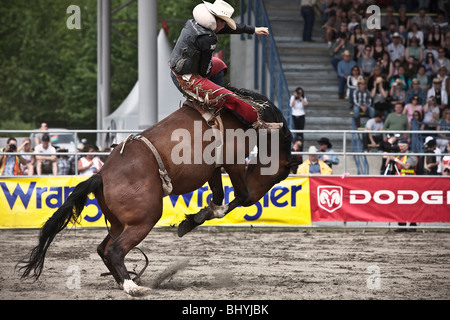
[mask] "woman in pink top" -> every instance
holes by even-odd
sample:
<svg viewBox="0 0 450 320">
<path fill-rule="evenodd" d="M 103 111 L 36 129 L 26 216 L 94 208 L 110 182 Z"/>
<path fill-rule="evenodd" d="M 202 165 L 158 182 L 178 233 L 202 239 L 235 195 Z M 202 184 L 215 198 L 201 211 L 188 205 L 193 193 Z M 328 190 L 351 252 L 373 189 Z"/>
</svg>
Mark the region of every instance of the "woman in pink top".
<svg viewBox="0 0 450 320">
<path fill-rule="evenodd" d="M 418 104 L 419 99 L 418 95 L 414 95 L 412 98 L 410 103 L 406 105 L 403 111 L 403 114 L 406 114 L 408 119 L 408 122 L 411 123 L 411 120 L 415 111 L 417 111 L 421 113 L 422 116 L 423 110 L 423 106 Z"/>
</svg>

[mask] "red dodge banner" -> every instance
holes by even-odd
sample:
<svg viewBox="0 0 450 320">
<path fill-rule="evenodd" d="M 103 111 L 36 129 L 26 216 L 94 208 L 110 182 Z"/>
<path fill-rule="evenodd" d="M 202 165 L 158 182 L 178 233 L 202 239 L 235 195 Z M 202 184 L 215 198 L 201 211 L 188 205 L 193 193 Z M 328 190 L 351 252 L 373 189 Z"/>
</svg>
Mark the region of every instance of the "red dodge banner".
<svg viewBox="0 0 450 320">
<path fill-rule="evenodd" d="M 311 221 L 356 221 L 379 222 L 450 222 L 450 178 L 410 177 L 345 177 L 347 178 L 318 176 L 310 178 Z"/>
</svg>

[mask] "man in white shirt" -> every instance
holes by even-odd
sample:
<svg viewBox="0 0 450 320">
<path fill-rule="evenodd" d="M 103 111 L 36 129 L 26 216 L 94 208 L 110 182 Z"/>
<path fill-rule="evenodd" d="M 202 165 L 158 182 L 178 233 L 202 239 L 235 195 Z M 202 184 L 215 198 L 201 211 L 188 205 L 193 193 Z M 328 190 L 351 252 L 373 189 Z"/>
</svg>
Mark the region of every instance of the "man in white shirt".
<svg viewBox="0 0 450 320">
<path fill-rule="evenodd" d="M 51 155 L 52 153 L 56 153 L 56 149 L 50 145 L 50 139 L 48 135 L 44 135 L 42 138 L 41 143 L 35 147 L 36 159 L 36 171 L 37 175 L 42 175 L 43 171 L 51 171 L 53 175 L 57 175 L 57 158 L 56 154 Z"/>
<path fill-rule="evenodd" d="M 401 42 L 402 40 L 402 36 L 397 32 L 395 32 L 392 37 L 393 38 L 393 42 L 388 45 L 387 48 L 392 62 L 396 61 L 397 59 L 401 61 L 402 64 L 404 61 L 405 55 L 405 49 Z"/>
</svg>

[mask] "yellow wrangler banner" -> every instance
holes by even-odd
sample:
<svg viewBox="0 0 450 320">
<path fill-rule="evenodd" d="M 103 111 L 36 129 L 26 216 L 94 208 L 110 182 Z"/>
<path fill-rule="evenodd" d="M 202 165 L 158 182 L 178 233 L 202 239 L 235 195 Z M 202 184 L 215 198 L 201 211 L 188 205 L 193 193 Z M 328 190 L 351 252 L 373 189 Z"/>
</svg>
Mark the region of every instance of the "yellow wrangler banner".
<svg viewBox="0 0 450 320">
<path fill-rule="evenodd" d="M 67 198 L 77 184 L 86 179 L 85 177 L 68 177 L 30 178 L 5 178 L 0 180 L 0 228 L 40 228 L 47 220 Z M 238 207 L 224 218 L 207 221 L 204 225 L 300 225 L 311 224 L 309 196 L 309 180 L 305 178 L 297 178 L 291 177 L 274 186 L 258 203 L 249 207 Z M 164 198 L 164 214 L 156 226 L 167 226 L 176 225 L 184 219 L 185 214 L 196 213 L 210 202 L 212 194 L 208 184 L 193 192 L 182 195 L 172 195 Z M 105 222 L 101 211 L 95 198 L 91 195 L 82 214 L 81 227 L 105 226 Z M 224 202 L 228 203 L 234 199 L 234 191 L 228 176 L 223 176 L 223 180 L 225 196 Z"/>
</svg>

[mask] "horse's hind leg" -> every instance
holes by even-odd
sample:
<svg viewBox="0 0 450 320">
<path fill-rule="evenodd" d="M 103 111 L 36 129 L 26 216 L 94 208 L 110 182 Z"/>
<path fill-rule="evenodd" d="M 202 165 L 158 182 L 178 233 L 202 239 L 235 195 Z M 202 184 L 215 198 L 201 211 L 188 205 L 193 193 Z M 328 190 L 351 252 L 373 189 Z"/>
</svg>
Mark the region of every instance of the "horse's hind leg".
<svg viewBox="0 0 450 320">
<path fill-rule="evenodd" d="M 150 290 L 147 288 L 138 286 L 131 279 L 125 265 L 124 260 L 129 251 L 139 244 L 148 234 L 155 224 L 144 224 L 142 225 L 134 225 L 125 227 L 123 232 L 110 244 L 106 250 L 105 257 L 105 263 L 108 267 L 119 285 L 127 293 L 133 296 L 145 295 Z M 103 242 L 109 242 L 106 238 Z"/>
</svg>

